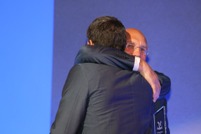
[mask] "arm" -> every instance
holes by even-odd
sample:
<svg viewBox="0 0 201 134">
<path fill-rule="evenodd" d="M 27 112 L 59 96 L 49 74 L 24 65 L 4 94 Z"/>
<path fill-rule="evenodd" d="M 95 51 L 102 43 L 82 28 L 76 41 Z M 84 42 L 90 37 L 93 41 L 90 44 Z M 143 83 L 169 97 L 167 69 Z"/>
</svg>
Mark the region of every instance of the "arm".
<svg viewBox="0 0 201 134">
<path fill-rule="evenodd" d="M 112 66 L 122 68 L 120 69 L 131 70 L 132 72 L 135 61 L 135 57 L 127 54 L 124 52 L 117 49 L 112 48 L 108 48 L 100 46 L 83 46 L 78 53 L 75 60 L 75 64 L 80 63 L 84 63 L 88 62 L 95 63 L 110 65 Z M 138 70 L 142 76 L 146 79 L 151 86 L 153 91 L 153 97 L 154 103 L 159 96 L 160 92 L 160 84 L 158 78 L 156 74 L 152 69 L 145 61 L 141 60 L 140 61 L 139 68 Z"/>
<path fill-rule="evenodd" d="M 161 97 L 165 97 L 170 91 L 171 86 L 171 82 L 170 78 L 162 73 L 155 71 L 155 72 L 158 76 L 160 82 L 161 88 L 160 98 Z"/>
<path fill-rule="evenodd" d="M 86 108 L 88 101 L 88 93 L 87 95 L 88 86 L 84 76 L 79 66 L 74 66 L 69 73 L 68 77 L 64 86 L 62 94 L 62 98 L 60 102 L 59 108 L 57 112 L 56 118 L 51 128 L 51 134 L 74 134 L 78 132 L 82 126 L 83 124 L 82 125 L 85 116 Z"/>
<path fill-rule="evenodd" d="M 159 97 L 161 89 L 161 86 L 157 75 L 152 69 L 144 60 L 140 60 L 139 71 L 141 74 L 148 82 L 152 88 L 153 94 L 153 101 L 156 102 L 156 101 Z"/>
</svg>

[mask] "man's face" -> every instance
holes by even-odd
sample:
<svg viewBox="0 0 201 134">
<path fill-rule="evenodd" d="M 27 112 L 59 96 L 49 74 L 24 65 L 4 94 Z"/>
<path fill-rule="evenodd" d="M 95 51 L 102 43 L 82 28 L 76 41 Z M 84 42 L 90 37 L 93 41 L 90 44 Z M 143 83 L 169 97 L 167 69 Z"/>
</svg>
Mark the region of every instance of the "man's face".
<svg viewBox="0 0 201 134">
<path fill-rule="evenodd" d="M 141 59 L 146 60 L 147 53 L 147 49 L 148 49 L 145 37 L 139 32 L 135 30 L 127 30 L 127 44 L 125 50 L 126 53 L 131 55 L 140 57 Z"/>
</svg>

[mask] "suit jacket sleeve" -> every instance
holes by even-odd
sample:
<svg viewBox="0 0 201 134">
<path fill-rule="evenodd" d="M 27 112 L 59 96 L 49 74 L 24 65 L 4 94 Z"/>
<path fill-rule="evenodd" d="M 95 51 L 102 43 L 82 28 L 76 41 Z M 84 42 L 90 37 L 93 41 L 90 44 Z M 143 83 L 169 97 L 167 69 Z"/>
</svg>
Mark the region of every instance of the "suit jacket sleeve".
<svg viewBox="0 0 201 134">
<path fill-rule="evenodd" d="M 111 66 L 120 68 L 126 70 L 130 70 L 132 71 L 135 60 L 135 58 L 134 57 L 129 55 L 124 52 L 117 49 L 112 48 L 108 48 L 97 45 L 98 46 L 90 46 L 86 45 L 88 46 L 83 46 L 78 53 L 75 59 L 75 64 L 82 63 L 88 63 L 86 62 L 92 63 L 103 64 Z"/>
<path fill-rule="evenodd" d="M 57 112 L 56 118 L 51 128 L 51 134 L 71 134 L 80 133 L 77 131 L 81 131 L 83 122 L 85 116 L 88 99 L 88 84 L 84 75 L 79 65 L 77 65 L 73 67 L 69 73 L 68 77 L 64 86 L 62 94 L 62 98 L 60 102 L 59 108 Z"/>
<path fill-rule="evenodd" d="M 78 53 L 75 60 L 75 64 L 82 63 L 90 62 L 93 63 L 104 64 L 112 66 L 122 68 L 120 69 L 128 70 L 132 71 L 135 60 L 134 56 L 131 56 L 119 50 L 112 48 L 106 48 L 98 45 L 96 46 L 83 46 Z M 158 76 L 161 86 L 161 90 L 160 97 L 164 97 L 166 95 L 170 92 L 170 88 L 171 84 L 170 78 L 162 73 L 155 71 Z"/>
</svg>

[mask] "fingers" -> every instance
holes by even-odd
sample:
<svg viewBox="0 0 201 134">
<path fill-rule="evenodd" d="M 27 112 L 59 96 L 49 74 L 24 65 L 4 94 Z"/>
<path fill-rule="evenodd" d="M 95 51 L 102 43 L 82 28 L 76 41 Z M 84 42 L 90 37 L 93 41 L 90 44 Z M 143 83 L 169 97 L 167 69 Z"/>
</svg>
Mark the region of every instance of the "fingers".
<svg viewBox="0 0 201 134">
<path fill-rule="evenodd" d="M 153 102 L 156 102 L 159 97 L 161 89 L 161 86 L 157 78 L 154 86 L 153 88 L 152 86 L 153 94 Z"/>
<path fill-rule="evenodd" d="M 153 102 L 156 102 L 159 97 L 160 92 L 159 91 L 155 91 L 157 92 L 153 93 Z"/>
<path fill-rule="evenodd" d="M 139 71 L 144 78 L 145 78 L 150 85 L 152 89 L 153 95 L 153 100 L 155 103 L 158 98 L 159 98 L 161 87 L 159 80 L 157 75 L 152 69 L 145 61 L 141 60 L 140 59 L 140 64 Z"/>
<path fill-rule="evenodd" d="M 156 102 L 159 97 L 161 89 L 161 87 L 157 74 L 153 71 L 151 71 L 151 73 L 152 83 L 150 84 L 152 88 L 153 94 L 153 102 Z"/>
</svg>

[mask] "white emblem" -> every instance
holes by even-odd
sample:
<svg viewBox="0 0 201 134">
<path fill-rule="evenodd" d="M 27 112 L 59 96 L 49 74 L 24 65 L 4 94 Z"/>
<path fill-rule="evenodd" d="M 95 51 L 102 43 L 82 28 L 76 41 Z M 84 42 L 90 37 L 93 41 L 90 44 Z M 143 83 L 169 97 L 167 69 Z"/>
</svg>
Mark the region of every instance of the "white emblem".
<svg viewBox="0 0 201 134">
<path fill-rule="evenodd" d="M 158 121 L 157 124 L 157 130 L 162 130 L 163 129 L 162 125 L 162 121 Z"/>
</svg>

